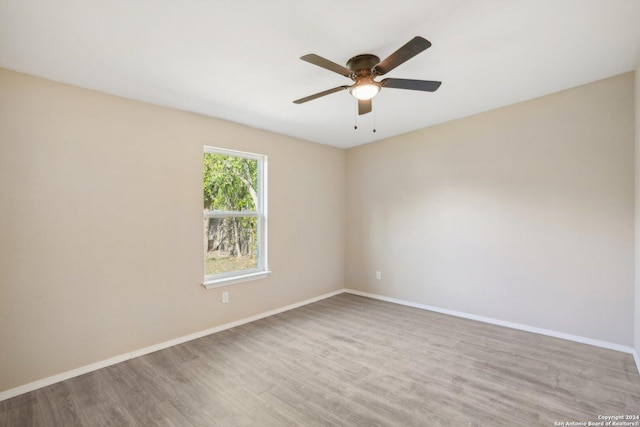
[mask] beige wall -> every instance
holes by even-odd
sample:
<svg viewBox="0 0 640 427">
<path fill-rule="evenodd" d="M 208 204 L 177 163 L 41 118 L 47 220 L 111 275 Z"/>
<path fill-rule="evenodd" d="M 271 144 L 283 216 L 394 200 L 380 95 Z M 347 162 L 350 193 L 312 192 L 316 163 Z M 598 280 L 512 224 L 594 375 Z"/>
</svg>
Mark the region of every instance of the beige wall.
<svg viewBox="0 0 640 427">
<path fill-rule="evenodd" d="M 0 72 L 0 391 L 118 355 L 343 288 L 344 273 L 344 151 L 193 114 L 166 109 L 7 71 Z M 230 304 L 221 305 L 221 289 L 203 290 L 201 161 L 204 144 L 266 154 L 269 162 L 269 252 L 272 275 L 267 279 L 230 286 Z"/>
<path fill-rule="evenodd" d="M 0 69 L 0 391 L 211 327 L 346 287 L 425 304 L 626 345 L 633 345 L 633 190 L 633 73 L 626 74 L 556 94 L 350 150 L 344 151 L 189 113 L 148 105 Z M 221 305 L 220 290 L 202 290 L 201 159 L 203 144 L 268 154 L 269 158 L 269 245 L 272 274 L 268 279 L 230 286 L 231 303 Z M 640 352 L 640 280 L 636 285 L 636 350 Z M 375 270 L 382 270 L 382 281 L 375 280 Z M 636 78 L 636 106 L 640 96 Z"/>
<path fill-rule="evenodd" d="M 635 323 L 634 329 L 635 333 L 635 350 L 636 362 L 640 372 L 640 62 L 635 71 Z"/>
<path fill-rule="evenodd" d="M 519 104 L 352 149 L 347 151 L 347 246 L 346 287 L 428 305 L 624 345 L 633 346 L 634 202 L 633 72 Z M 375 280 L 375 270 L 382 271 L 382 280 Z"/>
</svg>

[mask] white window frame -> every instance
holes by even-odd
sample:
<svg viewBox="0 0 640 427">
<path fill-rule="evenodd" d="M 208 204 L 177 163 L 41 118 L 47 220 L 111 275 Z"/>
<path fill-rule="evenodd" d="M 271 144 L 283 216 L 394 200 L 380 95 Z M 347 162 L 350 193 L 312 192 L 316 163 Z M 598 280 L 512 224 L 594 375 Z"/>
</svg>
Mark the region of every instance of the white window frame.
<svg viewBox="0 0 640 427">
<path fill-rule="evenodd" d="M 257 188 L 258 204 L 256 211 L 229 211 L 203 210 L 204 219 L 213 218 L 238 217 L 255 217 L 257 225 L 257 266 L 251 269 L 234 271 L 213 275 L 204 275 L 203 286 L 207 289 L 230 285 L 236 283 L 265 278 L 271 273 L 268 269 L 267 220 L 267 156 L 258 154 L 220 148 L 205 146 L 204 153 L 218 154 L 228 156 L 240 157 L 257 161 Z M 207 242 L 205 238 L 204 245 L 204 254 L 207 249 Z"/>
</svg>

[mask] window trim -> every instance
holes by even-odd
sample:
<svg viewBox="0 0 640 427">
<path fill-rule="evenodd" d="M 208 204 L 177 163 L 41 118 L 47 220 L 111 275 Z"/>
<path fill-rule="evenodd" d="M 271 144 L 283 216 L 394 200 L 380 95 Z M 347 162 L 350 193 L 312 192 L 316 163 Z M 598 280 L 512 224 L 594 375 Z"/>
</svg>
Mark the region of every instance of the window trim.
<svg viewBox="0 0 640 427">
<path fill-rule="evenodd" d="M 257 161 L 257 184 L 258 204 L 255 211 L 209 211 L 203 210 L 203 218 L 246 217 L 255 217 L 257 229 L 256 233 L 258 242 L 257 249 L 257 267 L 250 269 L 232 271 L 208 276 L 203 273 L 204 280 L 202 284 L 205 289 L 210 289 L 242 282 L 266 278 L 271 272 L 268 268 L 267 213 L 267 156 L 258 154 L 209 146 L 204 146 L 204 153 L 218 154 L 227 156 L 240 157 Z"/>
</svg>

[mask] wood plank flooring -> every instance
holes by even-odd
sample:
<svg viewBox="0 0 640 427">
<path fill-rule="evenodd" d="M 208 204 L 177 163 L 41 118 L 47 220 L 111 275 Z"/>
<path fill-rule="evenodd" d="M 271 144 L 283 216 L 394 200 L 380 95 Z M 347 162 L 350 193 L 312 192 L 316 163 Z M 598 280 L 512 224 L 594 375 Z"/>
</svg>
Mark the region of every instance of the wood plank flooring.
<svg viewBox="0 0 640 427">
<path fill-rule="evenodd" d="M 598 415 L 640 414 L 640 380 L 631 355 L 346 294 L 341 295 L 138 358 L 0 402 L 0 426 L 428 426 L 554 426 L 554 422 L 598 421 Z"/>
</svg>

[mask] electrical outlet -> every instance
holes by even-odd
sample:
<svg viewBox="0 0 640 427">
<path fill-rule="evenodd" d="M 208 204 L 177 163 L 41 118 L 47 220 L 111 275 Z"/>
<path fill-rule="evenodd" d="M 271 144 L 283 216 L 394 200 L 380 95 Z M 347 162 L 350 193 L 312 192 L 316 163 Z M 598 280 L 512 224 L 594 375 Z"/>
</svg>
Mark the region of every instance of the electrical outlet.
<svg viewBox="0 0 640 427">
<path fill-rule="evenodd" d="M 229 301 L 229 293 L 228 291 L 224 291 L 223 293 L 222 291 L 222 303 L 228 303 Z"/>
<path fill-rule="evenodd" d="M 377 280 L 381 280 L 381 271 L 376 271 L 376 278 Z"/>
</svg>

